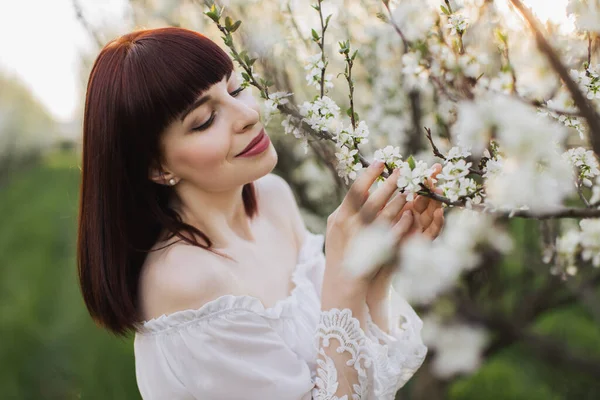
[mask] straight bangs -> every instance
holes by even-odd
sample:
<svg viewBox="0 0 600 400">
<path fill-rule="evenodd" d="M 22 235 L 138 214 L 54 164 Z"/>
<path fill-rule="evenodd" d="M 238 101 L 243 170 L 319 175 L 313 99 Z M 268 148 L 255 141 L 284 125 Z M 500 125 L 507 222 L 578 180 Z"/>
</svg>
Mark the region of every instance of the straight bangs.
<svg viewBox="0 0 600 400">
<path fill-rule="evenodd" d="M 122 74 L 122 84 L 126 86 L 128 95 L 124 97 L 124 110 L 133 121 L 143 123 L 145 128 L 160 132 L 176 119 L 197 99 L 200 94 L 232 73 L 234 68 L 232 61 L 225 51 L 212 41 L 200 33 L 179 28 L 163 28 L 148 32 L 144 31 L 133 40 L 124 64 Z"/>
</svg>

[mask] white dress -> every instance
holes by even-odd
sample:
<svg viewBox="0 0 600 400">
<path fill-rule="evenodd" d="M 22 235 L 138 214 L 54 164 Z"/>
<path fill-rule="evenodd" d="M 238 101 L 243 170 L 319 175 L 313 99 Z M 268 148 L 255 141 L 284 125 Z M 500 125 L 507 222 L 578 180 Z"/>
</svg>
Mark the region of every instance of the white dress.
<svg viewBox="0 0 600 400">
<path fill-rule="evenodd" d="M 137 383 L 144 400 L 187 399 L 222 400 L 289 400 L 336 399 L 337 375 L 334 363 L 319 348 L 328 345 L 329 338 L 337 338 L 343 345 L 338 348 L 339 353 L 346 351 L 352 356 L 348 366 L 353 366 L 358 372 L 359 385 L 355 385 L 353 399 L 392 400 L 398 389 L 403 386 L 421 365 L 427 352 L 420 335 L 422 323 L 411 307 L 401 298 L 395 299 L 392 314 L 398 322 L 388 335 L 377 327 L 368 315 L 365 332 L 348 309 L 321 311 L 320 294 L 326 259 L 322 251 L 324 236 L 307 232 L 298 257 L 299 261 L 291 277 L 296 286 L 288 297 L 266 309 L 256 297 L 226 295 L 209 302 L 198 309 L 180 311 L 144 322 L 143 327 L 136 333 L 134 345 Z"/>
</svg>

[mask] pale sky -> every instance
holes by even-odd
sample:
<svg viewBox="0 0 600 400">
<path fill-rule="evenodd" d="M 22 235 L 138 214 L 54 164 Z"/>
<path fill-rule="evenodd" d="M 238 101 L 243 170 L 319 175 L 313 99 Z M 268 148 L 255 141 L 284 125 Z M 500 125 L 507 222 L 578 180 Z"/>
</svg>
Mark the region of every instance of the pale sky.
<svg viewBox="0 0 600 400">
<path fill-rule="evenodd" d="M 80 82 L 85 81 L 81 79 L 78 58 L 81 51 L 94 51 L 93 42 L 76 18 L 71 0 L 0 0 L 0 69 L 14 73 L 26 84 L 57 119 L 66 123 L 74 118 L 81 100 L 80 93 Z M 76 0 L 82 4 L 86 17 L 96 26 L 111 26 L 119 31 L 119 25 L 125 28 L 126 0 Z M 566 20 L 565 9 L 567 0 L 526 0 L 543 20 L 551 19 L 558 22 Z"/>
<path fill-rule="evenodd" d="M 76 18 L 71 0 L 0 0 L 0 69 L 18 77 L 31 89 L 38 98 L 58 120 L 66 122 L 74 118 L 80 98 L 79 55 L 81 51 L 95 51 L 92 40 Z M 109 18 L 113 24 L 123 18 L 125 0 L 78 0 L 84 9 L 85 14 L 95 25 L 106 25 Z"/>
</svg>

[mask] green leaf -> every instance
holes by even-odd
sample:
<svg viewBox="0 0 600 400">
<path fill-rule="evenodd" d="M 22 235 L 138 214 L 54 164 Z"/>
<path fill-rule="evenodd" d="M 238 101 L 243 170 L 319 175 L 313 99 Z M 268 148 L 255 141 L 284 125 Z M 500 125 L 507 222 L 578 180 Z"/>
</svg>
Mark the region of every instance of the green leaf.
<svg viewBox="0 0 600 400">
<path fill-rule="evenodd" d="M 412 170 L 416 167 L 416 163 L 412 155 L 407 159 L 407 162 Z"/>
<path fill-rule="evenodd" d="M 229 30 L 233 24 L 233 21 L 231 17 L 229 16 L 227 16 L 225 20 L 225 27 Z"/>
<path fill-rule="evenodd" d="M 328 25 L 330 20 L 333 15 L 334 14 L 330 14 L 326 19 L 325 24 L 326 28 Z"/>
<path fill-rule="evenodd" d="M 218 16 L 215 12 L 211 11 L 207 12 L 204 14 L 207 16 L 216 23 L 219 23 L 219 19 Z"/>
<path fill-rule="evenodd" d="M 320 40 L 320 36 L 319 35 L 316 31 L 317 30 L 313 29 L 311 31 L 313 40 L 316 42 L 318 42 Z"/>
<path fill-rule="evenodd" d="M 241 74 L 242 76 L 245 81 L 249 81 L 251 80 L 249 75 L 247 74 L 249 73 L 243 72 Z"/>
<path fill-rule="evenodd" d="M 445 6 L 441 5 L 440 7 L 442 11 L 445 15 L 451 15 L 450 11 Z"/>
<path fill-rule="evenodd" d="M 358 53 L 358 50 L 355 50 L 351 58 L 351 60 L 354 60 L 356 57 Z"/>
<path fill-rule="evenodd" d="M 234 32 L 238 29 L 242 22 L 243 21 L 237 20 L 239 21 L 236 21 L 233 25 L 229 30 L 229 31 L 233 33 Z"/>
<path fill-rule="evenodd" d="M 313 7 L 316 11 L 320 11 L 320 6 L 318 5 L 312 5 L 312 9 Z"/>
</svg>

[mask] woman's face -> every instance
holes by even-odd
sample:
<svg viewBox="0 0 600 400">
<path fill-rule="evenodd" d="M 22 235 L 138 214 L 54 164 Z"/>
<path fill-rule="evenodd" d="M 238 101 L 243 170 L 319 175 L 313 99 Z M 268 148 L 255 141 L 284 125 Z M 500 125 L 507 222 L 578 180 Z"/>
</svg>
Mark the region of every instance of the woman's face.
<svg viewBox="0 0 600 400">
<path fill-rule="evenodd" d="M 277 153 L 267 137 L 262 139 L 251 151 L 244 155 L 239 154 L 264 131 L 259 119 L 259 107 L 249 88 L 241 89 L 238 77 L 233 73 L 198 95 L 198 100 L 164 131 L 161 140 L 163 155 L 163 170 L 167 181 L 171 178 L 210 192 L 229 190 L 253 181 L 271 172 L 277 163 Z"/>
</svg>

